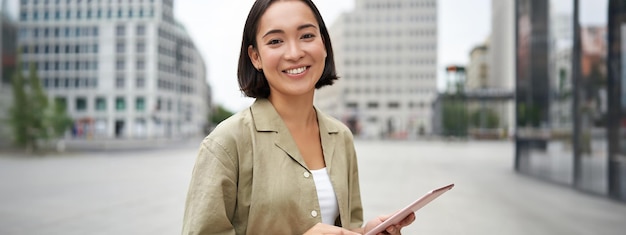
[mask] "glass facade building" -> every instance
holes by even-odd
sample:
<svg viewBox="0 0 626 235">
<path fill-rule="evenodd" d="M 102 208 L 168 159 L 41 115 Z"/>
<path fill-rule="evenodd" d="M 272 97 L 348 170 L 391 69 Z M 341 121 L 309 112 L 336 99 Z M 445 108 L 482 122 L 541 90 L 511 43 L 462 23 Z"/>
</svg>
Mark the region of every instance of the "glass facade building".
<svg viewBox="0 0 626 235">
<path fill-rule="evenodd" d="M 621 47 L 626 41 L 626 2 L 617 0 L 516 0 L 516 148 L 515 169 L 520 172 L 558 183 L 572 186 L 581 190 L 626 201 L 626 88 L 626 51 Z"/>
</svg>

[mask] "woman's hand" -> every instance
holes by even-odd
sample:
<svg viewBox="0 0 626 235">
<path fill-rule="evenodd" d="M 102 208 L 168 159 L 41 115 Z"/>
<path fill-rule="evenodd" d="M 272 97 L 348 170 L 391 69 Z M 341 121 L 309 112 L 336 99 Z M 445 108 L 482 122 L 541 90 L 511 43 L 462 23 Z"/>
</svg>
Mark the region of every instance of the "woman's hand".
<svg viewBox="0 0 626 235">
<path fill-rule="evenodd" d="M 404 227 L 409 225 L 414 222 L 415 218 L 415 214 L 411 213 L 400 222 L 400 223 L 387 227 L 386 230 L 378 234 L 379 235 L 385 235 L 389 234 L 394 235 L 400 235 L 401 233 L 401 229 Z M 385 216 L 380 216 L 372 220 L 367 223 L 364 229 L 365 232 L 367 232 L 383 222 L 384 221 L 390 217 L 389 215 L 383 215 Z"/>
<path fill-rule="evenodd" d="M 342 235 L 359 235 L 359 233 L 354 232 L 338 227 L 326 224 L 318 223 L 317 224 L 304 233 L 304 235 L 319 235 L 323 234 Z"/>
</svg>

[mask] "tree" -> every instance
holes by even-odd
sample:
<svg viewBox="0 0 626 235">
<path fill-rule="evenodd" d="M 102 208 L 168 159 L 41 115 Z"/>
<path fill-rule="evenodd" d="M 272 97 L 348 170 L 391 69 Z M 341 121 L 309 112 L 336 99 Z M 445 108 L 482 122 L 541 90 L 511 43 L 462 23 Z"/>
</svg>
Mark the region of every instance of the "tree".
<svg viewBox="0 0 626 235">
<path fill-rule="evenodd" d="M 221 105 L 218 105 L 214 111 L 209 118 L 210 123 L 214 124 L 212 125 L 216 125 L 218 124 L 229 117 L 233 115 L 233 113 L 226 109 Z"/>
<path fill-rule="evenodd" d="M 34 116 L 29 111 L 27 94 L 25 88 L 25 80 L 22 73 L 19 71 L 21 68 L 21 64 L 18 59 L 17 68 L 12 78 L 13 102 L 13 106 L 9 110 L 9 121 L 11 125 L 15 144 L 21 147 L 28 147 L 31 142 L 32 137 L 29 134 L 28 128 Z"/>
<path fill-rule="evenodd" d="M 20 68 L 22 68 L 18 52 L 17 68 L 13 74 L 12 83 L 14 102 L 10 110 L 9 120 L 12 127 L 15 144 L 20 147 L 23 147 L 30 151 L 37 151 L 39 148 L 39 142 L 62 136 L 65 132 L 72 124 L 72 120 L 68 117 L 64 106 L 55 102 L 51 104 L 41 85 L 37 72 L 36 66 L 32 64 L 29 67 L 29 74 L 28 79 L 25 79 Z"/>
<path fill-rule="evenodd" d="M 467 136 L 468 122 L 468 116 L 465 101 L 457 97 L 450 96 L 446 96 L 442 102 L 442 113 L 443 135 L 446 136 L 454 136 L 463 137 Z"/>
<path fill-rule="evenodd" d="M 482 108 L 472 112 L 469 119 L 472 127 L 480 128 L 493 129 L 498 127 L 499 125 L 499 119 L 498 115 L 493 109 L 487 108 Z"/>
</svg>

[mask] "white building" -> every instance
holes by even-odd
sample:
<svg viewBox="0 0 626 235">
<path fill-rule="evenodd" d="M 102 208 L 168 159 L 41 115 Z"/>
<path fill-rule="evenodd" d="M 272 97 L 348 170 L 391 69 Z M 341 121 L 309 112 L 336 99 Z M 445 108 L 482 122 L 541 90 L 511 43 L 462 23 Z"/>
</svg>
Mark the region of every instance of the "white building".
<svg viewBox="0 0 626 235">
<path fill-rule="evenodd" d="M 20 0 L 19 11 L 19 43 L 22 51 L 23 71 L 28 71 L 29 62 L 37 65 L 39 77 L 51 98 L 64 102 L 70 115 L 75 121 L 74 136 L 92 138 L 149 138 L 176 137 L 201 133 L 206 124 L 210 101 L 210 90 L 205 78 L 207 73 L 204 61 L 185 29 L 173 19 L 173 0 L 137 0 L 133 1 L 91 0 Z"/>
<path fill-rule="evenodd" d="M 489 58 L 489 39 L 484 44 L 476 46 L 471 50 L 469 57 L 469 61 L 466 67 L 467 75 L 465 83 L 465 90 L 471 90 L 491 88 L 494 85 L 493 76 L 489 76 L 490 61 Z"/>
<path fill-rule="evenodd" d="M 402 138 L 431 133 L 433 111 L 431 105 L 437 95 L 436 68 L 437 60 L 437 0 L 357 0 L 353 11 L 342 15 L 333 26 L 330 33 L 333 40 L 334 52 L 340 80 L 336 86 L 321 89 L 316 98 L 316 105 L 340 119 L 354 129 L 359 135 L 369 137 L 381 137 Z"/>
<path fill-rule="evenodd" d="M 515 55 L 515 26 L 516 22 L 515 17 L 515 0 L 492 0 L 491 36 L 490 41 L 490 61 L 489 74 L 492 78 L 494 88 L 501 89 L 505 91 L 514 92 L 516 87 L 515 82 Z M 508 129 L 508 135 L 512 135 L 515 130 L 515 102 L 512 100 L 504 104 L 506 110 L 501 117 L 502 122 Z"/>
</svg>

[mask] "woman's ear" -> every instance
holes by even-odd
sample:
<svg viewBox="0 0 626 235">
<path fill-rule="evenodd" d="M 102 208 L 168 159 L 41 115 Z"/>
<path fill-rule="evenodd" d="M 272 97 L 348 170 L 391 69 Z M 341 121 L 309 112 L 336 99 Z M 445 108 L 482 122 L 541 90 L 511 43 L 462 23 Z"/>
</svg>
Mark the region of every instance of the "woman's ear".
<svg viewBox="0 0 626 235">
<path fill-rule="evenodd" d="M 262 68 L 262 66 L 261 59 L 257 50 L 251 45 L 248 48 L 248 54 L 251 61 L 253 65 L 256 69 L 260 71 Z"/>
</svg>

